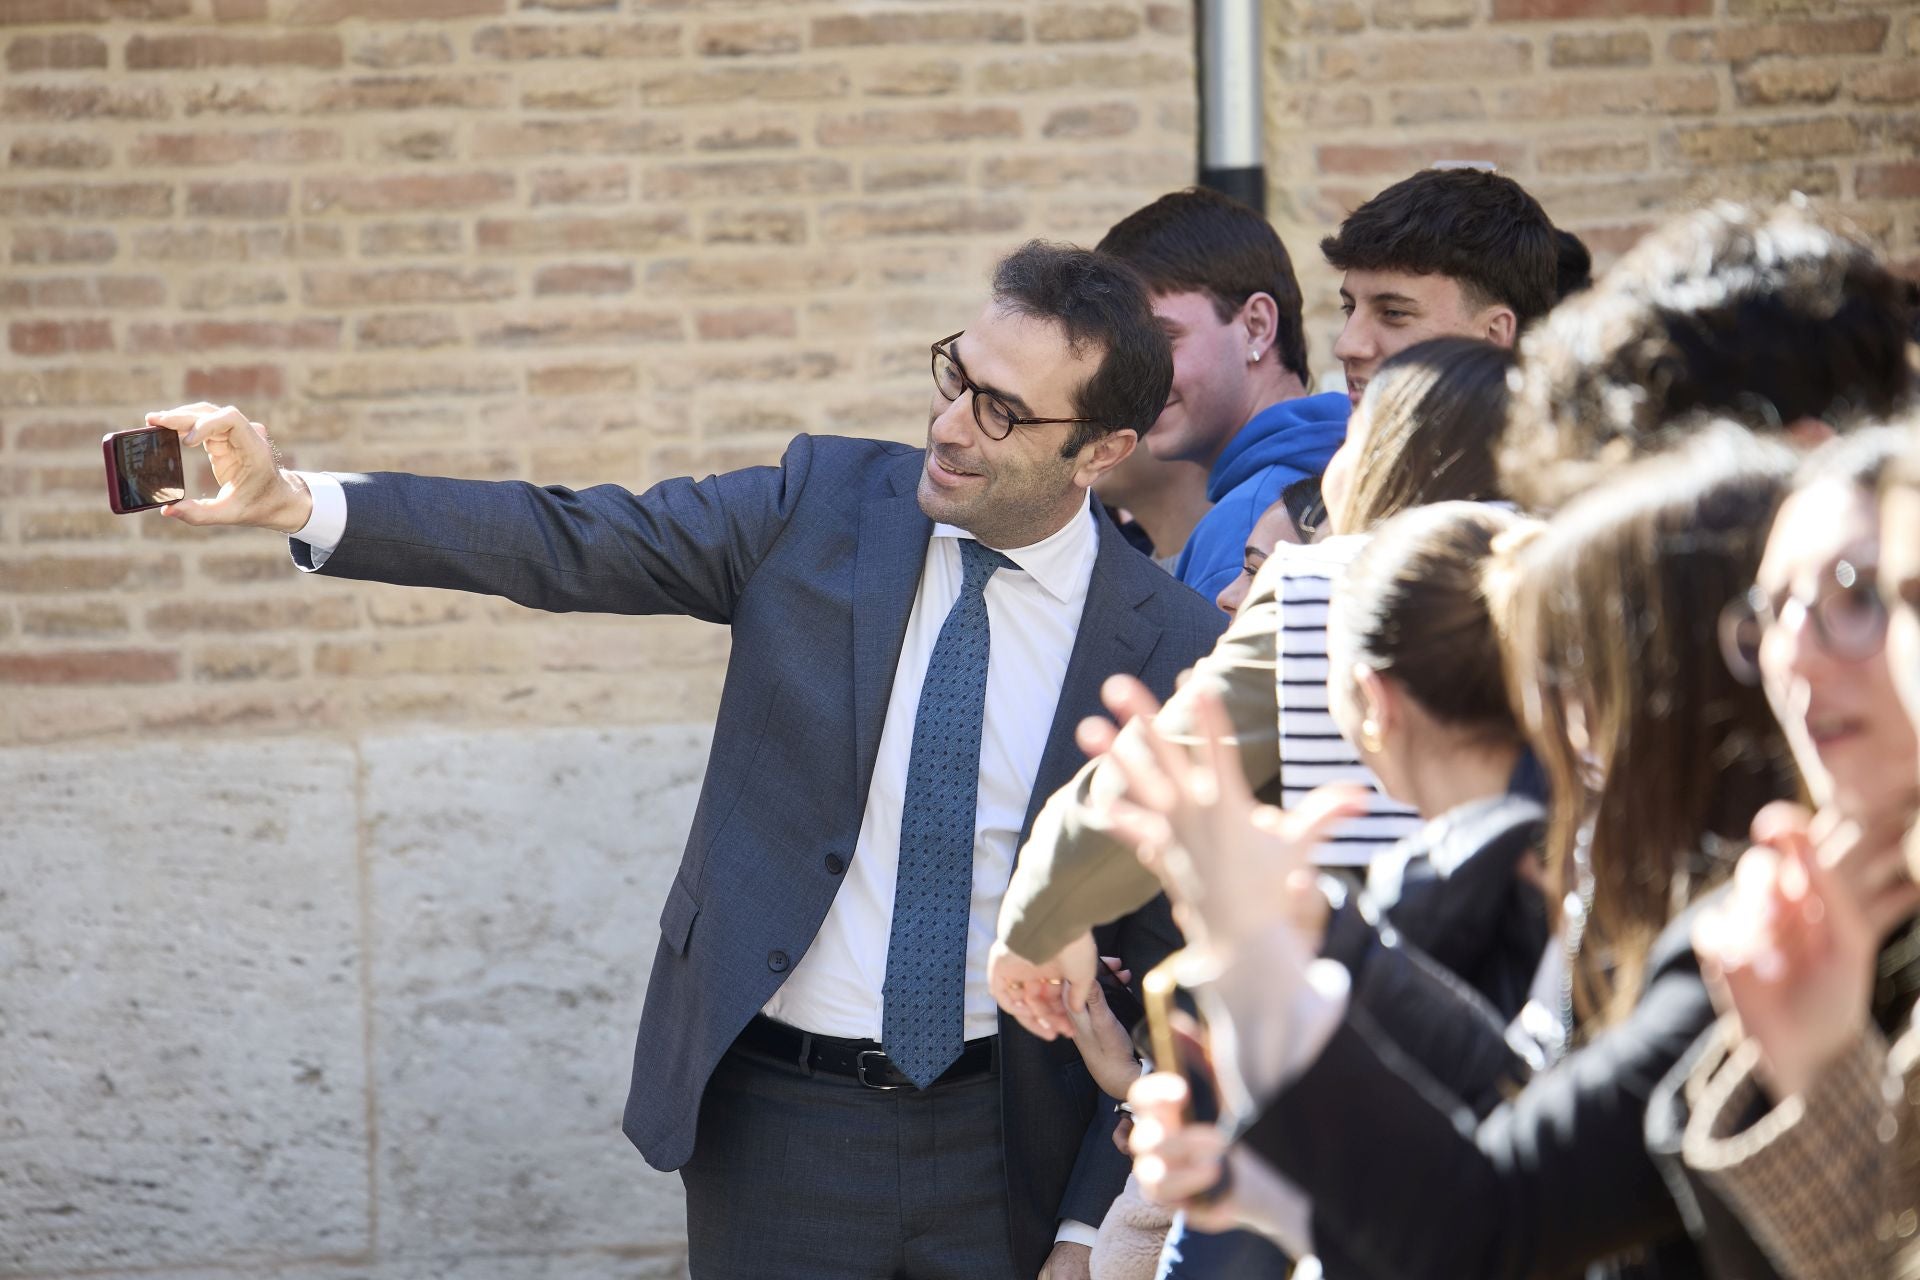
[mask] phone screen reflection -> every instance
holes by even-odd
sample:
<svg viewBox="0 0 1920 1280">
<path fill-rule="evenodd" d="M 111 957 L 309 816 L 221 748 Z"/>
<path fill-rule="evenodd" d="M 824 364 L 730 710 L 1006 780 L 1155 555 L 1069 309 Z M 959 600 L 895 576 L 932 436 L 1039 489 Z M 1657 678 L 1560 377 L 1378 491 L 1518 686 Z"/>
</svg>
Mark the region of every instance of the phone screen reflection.
<svg viewBox="0 0 1920 1280">
<path fill-rule="evenodd" d="M 177 436 L 165 430 L 132 432 L 116 437 L 114 443 L 116 464 L 115 471 L 121 506 L 129 508 L 148 507 L 182 500 L 185 496 L 184 477 Z"/>
</svg>

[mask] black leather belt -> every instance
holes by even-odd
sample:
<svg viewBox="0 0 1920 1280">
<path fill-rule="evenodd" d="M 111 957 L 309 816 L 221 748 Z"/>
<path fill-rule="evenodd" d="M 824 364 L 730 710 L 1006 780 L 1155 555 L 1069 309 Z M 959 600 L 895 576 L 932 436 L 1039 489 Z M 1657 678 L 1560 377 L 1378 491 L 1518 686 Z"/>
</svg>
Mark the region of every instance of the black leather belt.
<svg viewBox="0 0 1920 1280">
<path fill-rule="evenodd" d="M 913 1087 L 913 1082 L 890 1061 L 877 1041 L 814 1035 L 757 1014 L 735 1041 L 734 1047 L 804 1067 L 810 1071 L 851 1077 L 870 1089 L 893 1090 Z M 997 1071 L 997 1035 L 969 1041 L 956 1061 L 933 1084 L 937 1087 Z"/>
</svg>

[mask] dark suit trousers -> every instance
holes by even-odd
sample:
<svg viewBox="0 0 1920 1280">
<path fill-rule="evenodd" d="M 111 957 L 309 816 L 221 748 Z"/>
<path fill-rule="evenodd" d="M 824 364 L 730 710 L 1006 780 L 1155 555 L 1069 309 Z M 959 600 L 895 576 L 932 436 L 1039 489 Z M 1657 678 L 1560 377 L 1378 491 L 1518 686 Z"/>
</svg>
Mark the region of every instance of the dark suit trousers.
<svg viewBox="0 0 1920 1280">
<path fill-rule="evenodd" d="M 1012 1277 L 998 1076 L 988 1074 L 929 1089 L 872 1090 L 847 1077 L 818 1073 L 735 1047 L 725 1056 L 708 1084 L 701 1106 L 695 1151 L 685 1167 L 691 1280 L 997 1280 Z"/>
</svg>

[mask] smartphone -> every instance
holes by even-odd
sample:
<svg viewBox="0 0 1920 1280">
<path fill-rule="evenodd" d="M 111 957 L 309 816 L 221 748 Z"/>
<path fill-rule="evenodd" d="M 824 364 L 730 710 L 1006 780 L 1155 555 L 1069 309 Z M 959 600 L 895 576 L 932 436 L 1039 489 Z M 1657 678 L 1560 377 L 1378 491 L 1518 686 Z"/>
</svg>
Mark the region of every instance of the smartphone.
<svg viewBox="0 0 1920 1280">
<path fill-rule="evenodd" d="M 107 434 L 102 441 L 110 508 L 116 513 L 125 514 L 159 507 L 185 498 L 185 479 L 179 434 L 166 427 L 135 429 Z"/>
<path fill-rule="evenodd" d="M 1149 1054 L 1157 1071 L 1175 1071 L 1187 1081 L 1189 1096 L 1186 1116 L 1194 1123 L 1215 1124 L 1221 1116 L 1221 1095 L 1214 1077 L 1204 1031 L 1199 1020 L 1180 1008 L 1177 999 L 1179 988 L 1173 972 L 1173 965 L 1180 952 L 1146 973 L 1142 987 Z"/>
<path fill-rule="evenodd" d="M 1222 1115 L 1221 1095 L 1210 1060 L 1204 1027 L 1198 1019 L 1181 1008 L 1177 1000 L 1179 989 L 1173 970 L 1181 955 L 1178 951 L 1146 974 L 1141 985 L 1146 1016 L 1147 1050 L 1156 1071 L 1176 1071 L 1188 1084 L 1187 1120 L 1199 1124 L 1218 1124 Z M 1223 1163 L 1219 1180 L 1207 1190 L 1190 1198 L 1191 1203 L 1200 1207 L 1216 1203 L 1232 1190 L 1231 1167 Z"/>
</svg>

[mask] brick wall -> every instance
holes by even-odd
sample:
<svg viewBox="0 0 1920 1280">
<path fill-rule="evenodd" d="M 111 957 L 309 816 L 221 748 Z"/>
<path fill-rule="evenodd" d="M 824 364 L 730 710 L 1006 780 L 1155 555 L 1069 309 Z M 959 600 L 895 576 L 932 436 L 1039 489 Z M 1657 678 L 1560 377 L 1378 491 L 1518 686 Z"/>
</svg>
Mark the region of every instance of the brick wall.
<svg viewBox="0 0 1920 1280">
<path fill-rule="evenodd" d="M 1267 7 L 1267 132 L 1273 218 L 1302 267 L 1316 375 L 1339 371 L 1329 352 L 1338 324 L 1337 279 L 1320 260 L 1315 244 L 1347 210 L 1414 168 L 1442 159 L 1488 159 L 1535 191 L 1555 219 L 1586 238 L 1599 264 L 1609 261 L 1664 214 L 1714 196 L 1772 199 L 1797 189 L 1822 198 L 1855 218 L 1909 273 L 1920 273 L 1920 10 L 1907 0 L 1271 0 Z"/>
<path fill-rule="evenodd" d="M 202 398 L 239 404 L 267 422 L 297 465 L 643 486 L 662 477 L 769 460 L 799 430 L 914 436 L 925 427 L 925 344 L 971 319 L 995 257 L 1030 235 L 1091 241 L 1116 217 L 1193 174 L 1192 47 L 1187 5 L 1176 3 L 813 3 L 665 0 L 0 0 L 0 217 L 7 347 L 0 374 L 0 743 L 217 732 L 345 731 L 419 719 L 467 724 L 698 721 L 712 708 L 725 639 L 697 623 L 544 619 L 495 601 L 292 579 L 276 540 L 258 533 L 206 534 L 105 510 L 97 439 L 152 408 Z"/>
</svg>

